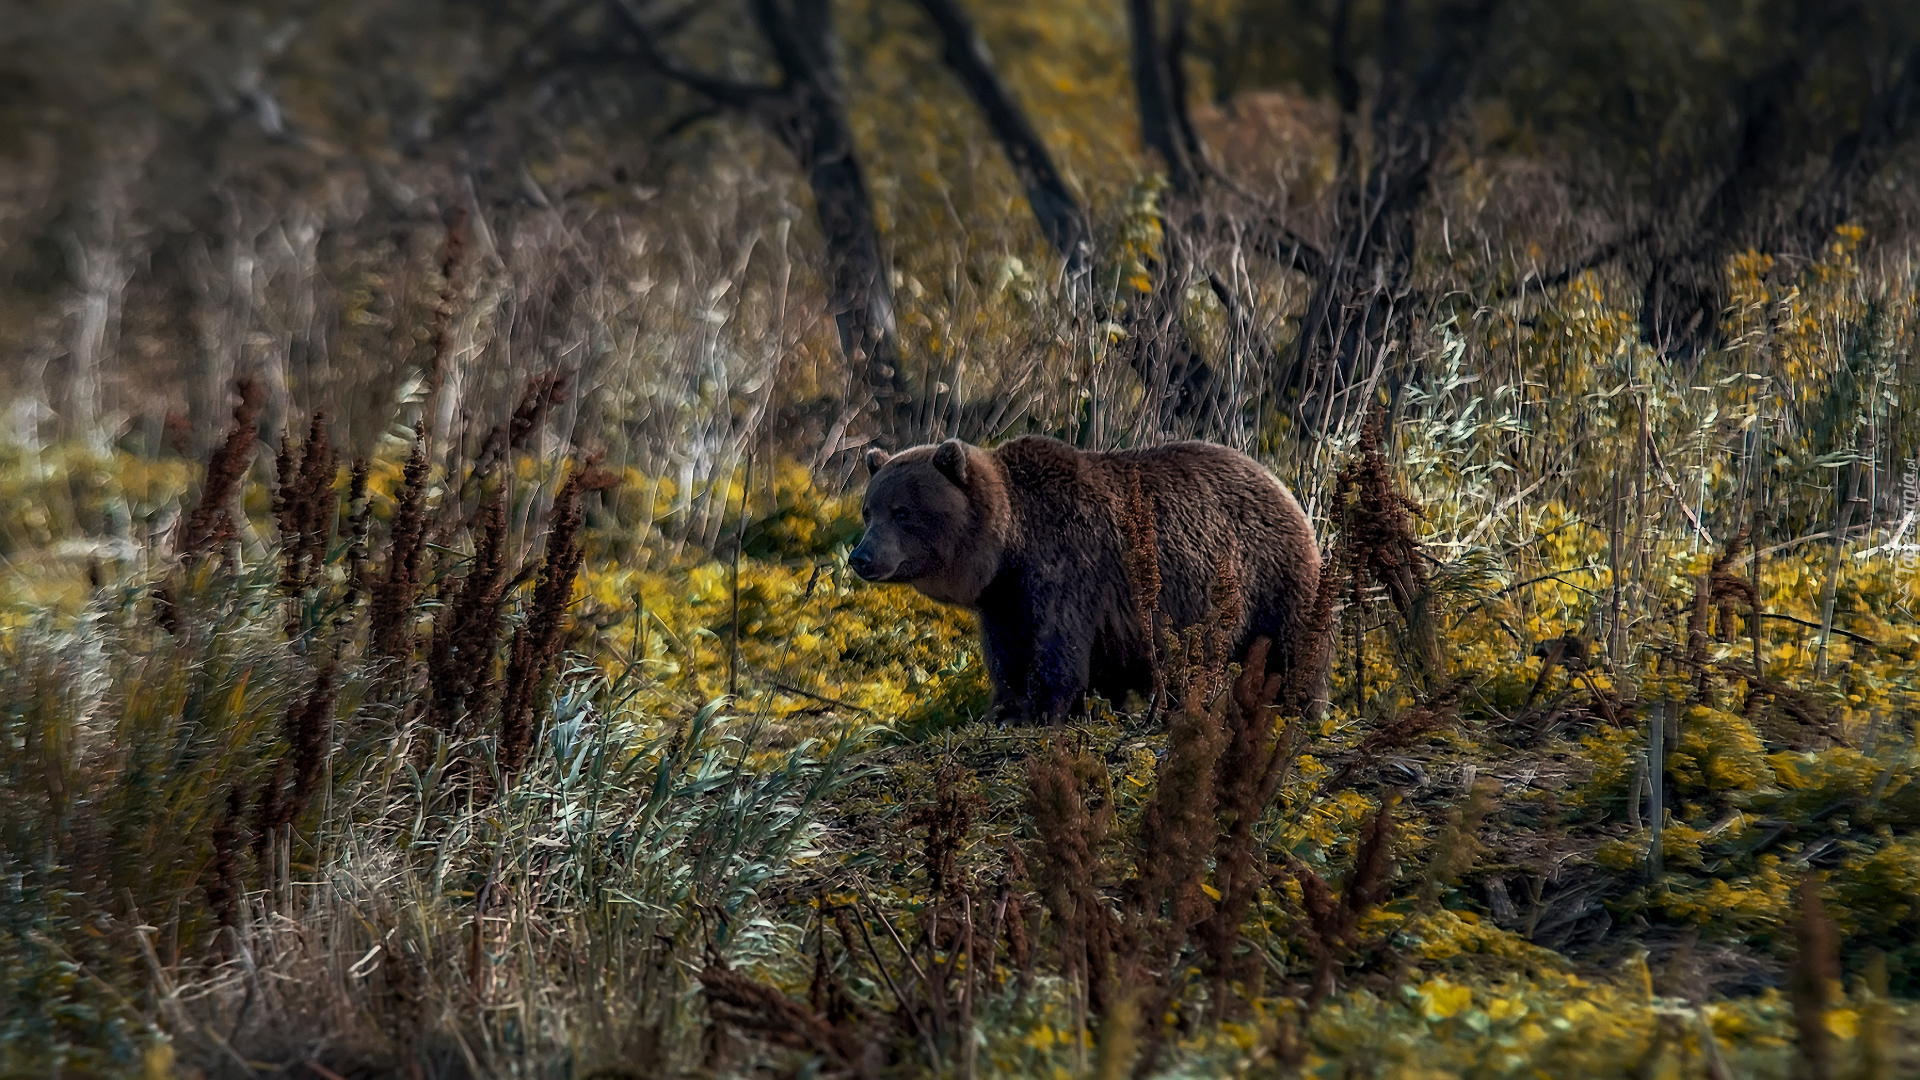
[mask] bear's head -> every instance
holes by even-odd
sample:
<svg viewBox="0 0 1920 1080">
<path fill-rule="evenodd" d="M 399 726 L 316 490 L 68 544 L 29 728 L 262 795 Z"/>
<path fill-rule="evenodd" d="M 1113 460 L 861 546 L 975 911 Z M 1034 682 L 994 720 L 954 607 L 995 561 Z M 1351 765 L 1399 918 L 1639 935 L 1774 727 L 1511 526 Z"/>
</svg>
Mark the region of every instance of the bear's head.
<svg viewBox="0 0 1920 1080">
<path fill-rule="evenodd" d="M 873 474 L 863 501 L 864 536 L 847 561 L 856 574 L 870 582 L 905 584 L 938 601 L 972 607 L 997 571 L 1007 539 L 1009 513 L 1002 469 L 991 454 L 953 438 L 939 444 L 916 447 L 890 455 L 878 449 L 868 452 L 867 463 Z"/>
</svg>

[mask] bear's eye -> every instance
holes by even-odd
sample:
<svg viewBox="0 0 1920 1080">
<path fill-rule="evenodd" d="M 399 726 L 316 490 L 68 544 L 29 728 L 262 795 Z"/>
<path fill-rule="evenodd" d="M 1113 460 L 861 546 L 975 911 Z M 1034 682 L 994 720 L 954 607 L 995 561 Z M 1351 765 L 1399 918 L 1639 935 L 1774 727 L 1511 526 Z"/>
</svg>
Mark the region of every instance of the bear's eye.
<svg viewBox="0 0 1920 1080">
<path fill-rule="evenodd" d="M 905 507 L 897 507 L 891 511 L 891 519 L 897 523 L 905 523 L 911 515 L 909 510 Z"/>
</svg>

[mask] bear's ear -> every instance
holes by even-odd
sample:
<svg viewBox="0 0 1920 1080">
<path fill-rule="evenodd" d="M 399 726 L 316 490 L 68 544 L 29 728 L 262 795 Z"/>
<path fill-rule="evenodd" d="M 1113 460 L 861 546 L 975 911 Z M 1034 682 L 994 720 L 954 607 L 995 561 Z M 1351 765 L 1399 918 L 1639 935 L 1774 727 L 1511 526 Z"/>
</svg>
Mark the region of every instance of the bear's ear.
<svg viewBox="0 0 1920 1080">
<path fill-rule="evenodd" d="M 890 453 L 878 448 L 868 450 L 865 460 L 870 473 L 876 473 L 887 464 L 891 457 Z"/>
<path fill-rule="evenodd" d="M 937 469 L 960 487 L 965 488 L 968 482 L 969 461 L 967 444 L 956 438 L 951 438 L 942 442 L 935 451 L 933 462 Z"/>
</svg>

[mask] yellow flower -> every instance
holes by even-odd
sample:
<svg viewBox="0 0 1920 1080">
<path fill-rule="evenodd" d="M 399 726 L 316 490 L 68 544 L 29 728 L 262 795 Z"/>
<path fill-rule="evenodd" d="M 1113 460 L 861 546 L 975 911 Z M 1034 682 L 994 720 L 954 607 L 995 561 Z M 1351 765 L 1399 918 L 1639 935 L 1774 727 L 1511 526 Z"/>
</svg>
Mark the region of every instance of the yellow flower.
<svg viewBox="0 0 1920 1080">
<path fill-rule="evenodd" d="M 1423 1014 L 1430 1022 L 1450 1018 L 1471 1005 L 1473 996 L 1471 988 L 1452 984 L 1443 979 L 1437 978 L 1422 985 L 1419 989 Z"/>
<path fill-rule="evenodd" d="M 1525 1002 L 1515 998 L 1496 998 L 1487 1006 L 1487 1012 L 1490 1019 L 1497 1022 L 1520 1018 L 1526 1015 L 1529 1009 Z"/>
</svg>

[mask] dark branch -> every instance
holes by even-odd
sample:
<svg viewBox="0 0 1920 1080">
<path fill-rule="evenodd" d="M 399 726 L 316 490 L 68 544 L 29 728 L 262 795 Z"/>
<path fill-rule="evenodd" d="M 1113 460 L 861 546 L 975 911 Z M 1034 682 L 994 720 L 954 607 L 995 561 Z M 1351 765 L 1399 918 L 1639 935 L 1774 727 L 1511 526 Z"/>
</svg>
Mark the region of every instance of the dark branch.
<svg viewBox="0 0 1920 1080">
<path fill-rule="evenodd" d="M 816 54 L 793 19 L 781 7 L 777 0 L 750 0 L 750 7 L 758 24 L 773 50 L 775 59 L 789 80 L 815 80 L 826 68 L 826 58 Z M 813 12 L 815 18 L 823 18 L 825 13 Z"/>
<path fill-rule="evenodd" d="M 558 46 L 557 42 L 575 18 L 587 9 L 587 2 L 560 9 L 530 32 L 526 42 L 505 67 L 467 94 L 454 100 L 442 113 L 441 131 L 456 131 L 504 95 L 518 82 L 544 79 L 591 56 L 597 59 L 604 50 Z"/>
<path fill-rule="evenodd" d="M 1184 62 L 1189 42 L 1190 0 L 1172 0 L 1163 64 L 1167 73 L 1168 105 L 1173 123 L 1190 166 L 1198 171 L 1210 171 L 1204 145 L 1192 120 Z"/>
<path fill-rule="evenodd" d="M 1531 272 L 1515 282 L 1498 289 L 1480 301 L 1484 306 L 1502 302 L 1529 289 L 1545 290 L 1563 286 L 1588 271 L 1608 263 L 1626 251 L 1652 237 L 1655 226 L 1648 224 L 1630 234 L 1602 244 L 1584 257 L 1544 276 Z"/>
<path fill-rule="evenodd" d="M 1325 255 L 1320 249 L 1284 226 L 1276 226 L 1274 235 L 1267 247 L 1282 269 L 1294 270 L 1317 280 L 1327 272 L 1327 263 Z"/>
<path fill-rule="evenodd" d="M 649 23 L 631 0 L 609 0 L 614 11 L 627 26 L 640 52 L 640 56 L 651 68 L 724 106 L 746 112 L 753 112 L 783 95 L 782 87 L 727 79 L 684 66 L 660 49 L 658 39 L 662 29 Z"/>
</svg>

